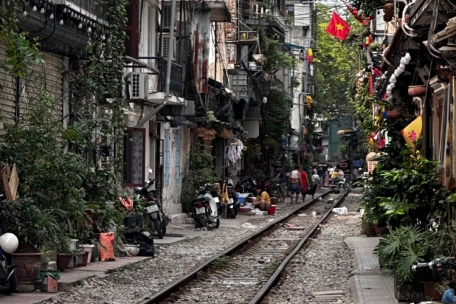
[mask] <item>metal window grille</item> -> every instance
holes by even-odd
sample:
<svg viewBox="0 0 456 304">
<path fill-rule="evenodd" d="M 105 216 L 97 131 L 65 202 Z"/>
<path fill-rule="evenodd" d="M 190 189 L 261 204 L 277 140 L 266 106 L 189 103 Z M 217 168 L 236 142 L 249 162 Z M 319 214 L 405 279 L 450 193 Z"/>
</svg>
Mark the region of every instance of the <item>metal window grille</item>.
<svg viewBox="0 0 456 304">
<path fill-rule="evenodd" d="M 176 160 L 175 171 L 176 169 L 175 178 L 176 182 L 180 182 L 181 176 L 181 132 L 182 131 L 178 130 L 176 132 L 176 138 L 175 142 L 176 146 Z"/>
</svg>

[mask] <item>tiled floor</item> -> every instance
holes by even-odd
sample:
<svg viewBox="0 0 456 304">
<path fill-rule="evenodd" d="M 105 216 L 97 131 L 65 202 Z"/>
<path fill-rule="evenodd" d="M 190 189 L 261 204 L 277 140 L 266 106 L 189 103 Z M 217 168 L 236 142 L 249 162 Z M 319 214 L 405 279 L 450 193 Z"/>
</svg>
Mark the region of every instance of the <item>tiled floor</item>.
<svg viewBox="0 0 456 304">
<path fill-rule="evenodd" d="M 382 273 L 379 266 L 377 257 L 373 256 L 373 251 L 378 243 L 380 238 L 376 237 L 369 237 L 361 236 L 359 237 L 351 237 L 346 239 L 346 243 L 355 250 L 355 266 L 354 275 L 351 279 L 351 285 L 352 296 L 356 304 L 396 304 L 397 302 L 394 295 L 394 290 L 393 277 Z"/>
</svg>

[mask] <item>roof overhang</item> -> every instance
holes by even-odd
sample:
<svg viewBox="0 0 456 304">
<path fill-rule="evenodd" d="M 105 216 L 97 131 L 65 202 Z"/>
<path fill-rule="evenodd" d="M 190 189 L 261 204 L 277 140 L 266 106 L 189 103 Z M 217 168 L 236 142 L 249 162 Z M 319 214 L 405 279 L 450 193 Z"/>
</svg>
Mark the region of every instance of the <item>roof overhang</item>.
<svg viewBox="0 0 456 304">
<path fill-rule="evenodd" d="M 223 1 L 209 1 L 205 0 L 202 5 L 202 9 L 205 10 L 209 10 L 211 11 L 210 20 L 212 22 L 231 22 L 231 15 L 225 2 Z"/>
</svg>

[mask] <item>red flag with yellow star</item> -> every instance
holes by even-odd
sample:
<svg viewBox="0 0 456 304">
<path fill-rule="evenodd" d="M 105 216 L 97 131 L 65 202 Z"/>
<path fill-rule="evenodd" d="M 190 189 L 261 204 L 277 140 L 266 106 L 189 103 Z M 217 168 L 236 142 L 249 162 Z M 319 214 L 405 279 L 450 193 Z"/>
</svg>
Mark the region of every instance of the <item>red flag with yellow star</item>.
<svg viewBox="0 0 456 304">
<path fill-rule="evenodd" d="M 326 32 L 331 35 L 342 40 L 346 39 L 350 31 L 350 27 L 347 22 L 342 19 L 337 13 L 333 12 L 332 17 L 326 29 Z"/>
</svg>

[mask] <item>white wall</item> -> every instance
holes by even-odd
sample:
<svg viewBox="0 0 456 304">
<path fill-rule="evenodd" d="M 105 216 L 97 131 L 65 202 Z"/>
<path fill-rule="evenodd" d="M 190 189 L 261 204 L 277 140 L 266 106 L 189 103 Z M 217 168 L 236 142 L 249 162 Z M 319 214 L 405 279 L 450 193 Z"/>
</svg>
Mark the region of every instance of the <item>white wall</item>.
<svg viewBox="0 0 456 304">
<path fill-rule="evenodd" d="M 290 119 L 291 123 L 291 128 L 295 129 L 295 131 L 299 132 L 301 131 L 304 113 L 304 94 L 300 95 L 303 89 L 303 77 L 304 65 L 308 61 L 304 60 L 299 62 L 295 69 L 290 71 L 290 77 L 292 76 L 299 80 L 300 82 L 299 86 L 293 88 L 292 97 L 293 95 L 293 106 L 291 110 L 291 115 Z M 302 27 L 298 27 L 288 26 L 288 29 L 286 41 L 292 44 L 300 46 L 304 46 L 304 41 L 303 36 Z M 300 52 L 300 49 L 292 49 L 293 55 L 298 56 Z"/>
<path fill-rule="evenodd" d="M 164 134 L 166 129 L 170 130 L 170 172 L 169 185 L 164 187 L 162 200 L 165 214 L 171 214 L 182 213 L 182 207 L 180 197 L 182 186 L 183 172 L 187 165 L 188 159 L 188 155 L 190 151 L 190 129 L 181 127 L 175 128 L 171 128 L 167 123 L 162 125 L 160 138 L 164 138 Z M 181 130 L 181 157 L 180 166 L 181 172 L 180 177 L 180 181 L 176 181 L 176 145 L 175 147 L 176 139 L 176 130 Z"/>
</svg>

